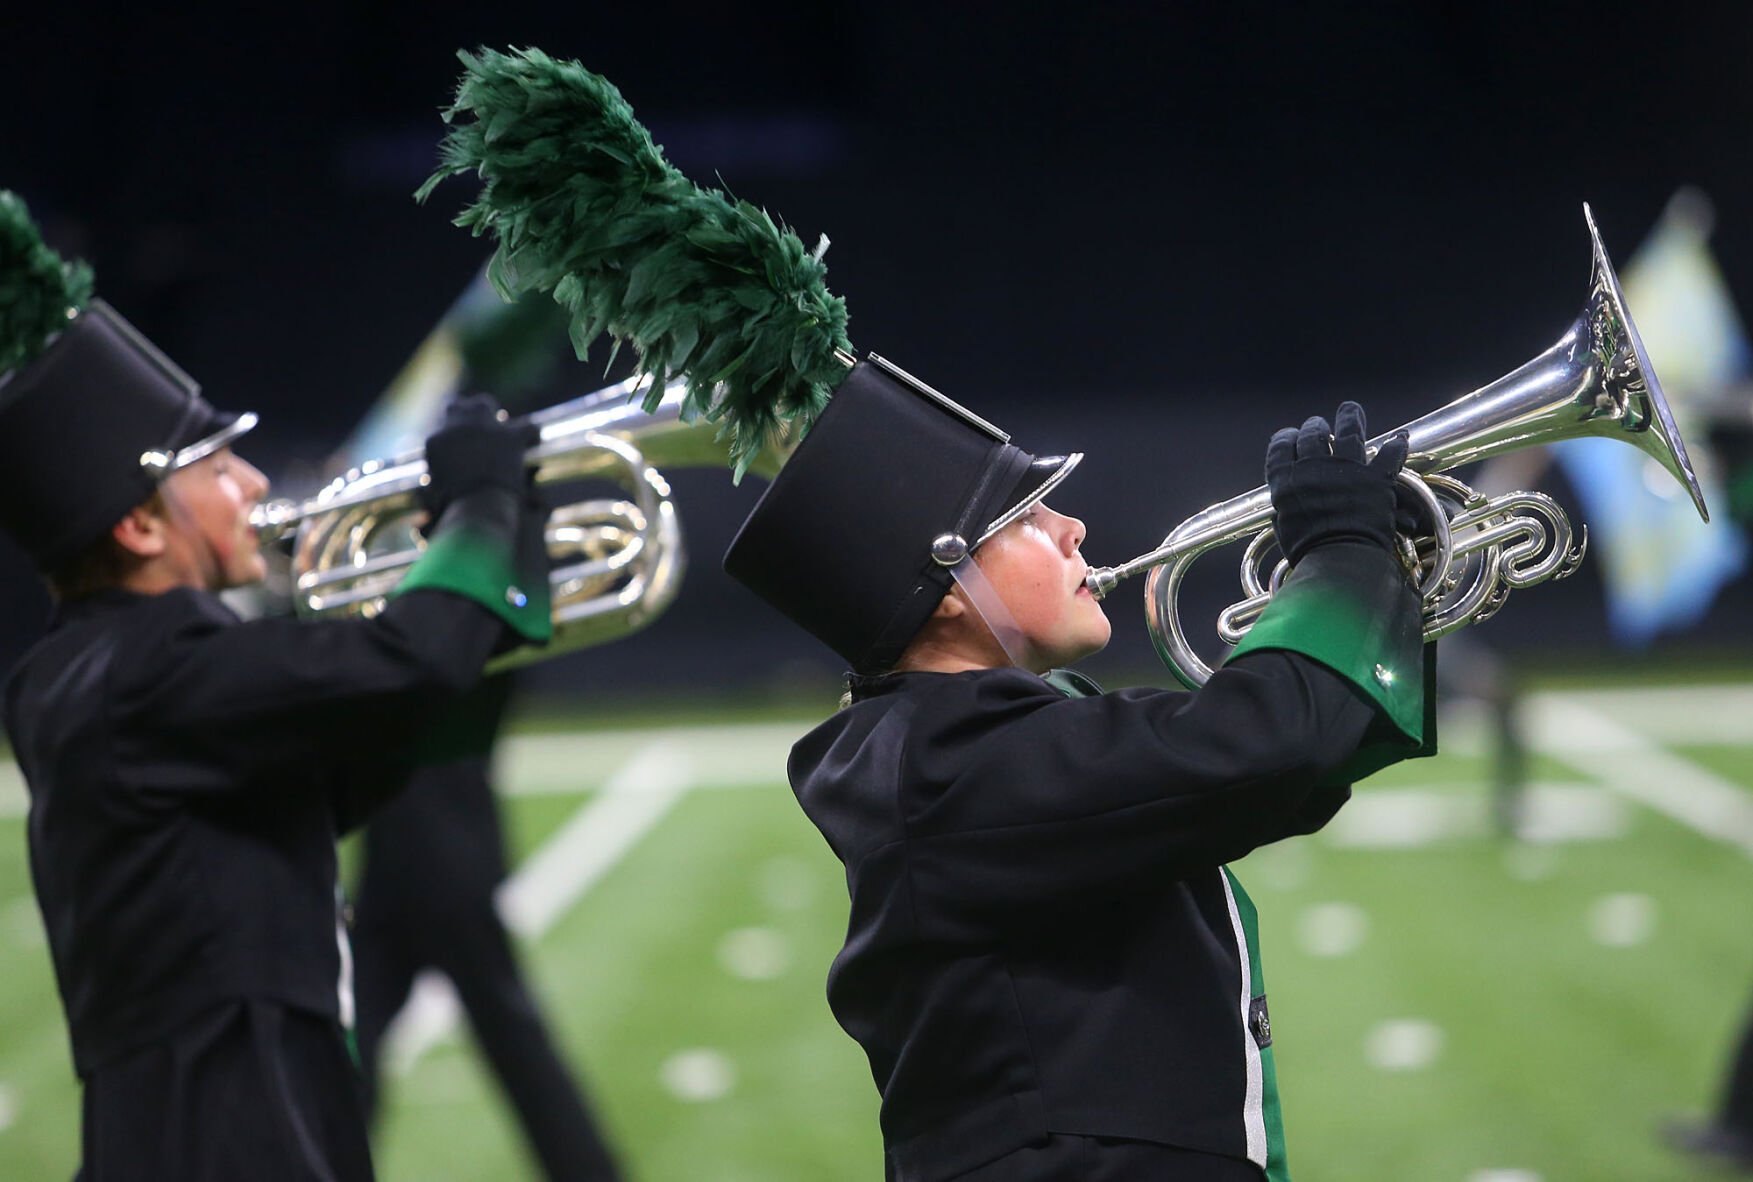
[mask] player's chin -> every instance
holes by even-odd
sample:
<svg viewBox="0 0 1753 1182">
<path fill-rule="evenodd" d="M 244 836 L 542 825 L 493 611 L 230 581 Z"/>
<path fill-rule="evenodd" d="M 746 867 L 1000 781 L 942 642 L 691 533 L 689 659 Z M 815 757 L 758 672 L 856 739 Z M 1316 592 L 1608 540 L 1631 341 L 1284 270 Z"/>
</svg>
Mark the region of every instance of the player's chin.
<svg viewBox="0 0 1753 1182">
<path fill-rule="evenodd" d="M 1111 624 L 1103 613 L 1098 609 L 1085 618 L 1080 620 L 1074 632 L 1075 641 L 1067 647 L 1072 650 L 1066 663 L 1080 660 L 1103 650 L 1111 638 Z"/>
</svg>

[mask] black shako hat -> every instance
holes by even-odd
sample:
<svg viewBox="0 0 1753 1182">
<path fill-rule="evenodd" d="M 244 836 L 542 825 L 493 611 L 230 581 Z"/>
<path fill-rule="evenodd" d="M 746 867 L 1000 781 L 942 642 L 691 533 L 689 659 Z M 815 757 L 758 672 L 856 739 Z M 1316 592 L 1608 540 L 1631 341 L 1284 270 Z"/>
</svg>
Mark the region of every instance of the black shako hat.
<svg viewBox="0 0 1753 1182">
<path fill-rule="evenodd" d="M 725 571 L 829 646 L 860 673 L 891 667 L 948 591 L 954 567 L 1063 480 L 1083 457 L 1079 454 L 1038 458 L 1009 443 L 1009 435 L 873 353 L 838 386 L 826 407 L 744 522 L 724 558 Z"/>
<path fill-rule="evenodd" d="M 150 498 L 160 482 L 173 471 L 213 453 L 253 427 L 257 416 L 222 413 L 201 398 L 198 385 L 108 304 L 94 298 L 37 356 L 0 377 L 0 527 L 26 550 L 41 569 L 51 573 L 97 541 L 132 509 Z"/>
</svg>

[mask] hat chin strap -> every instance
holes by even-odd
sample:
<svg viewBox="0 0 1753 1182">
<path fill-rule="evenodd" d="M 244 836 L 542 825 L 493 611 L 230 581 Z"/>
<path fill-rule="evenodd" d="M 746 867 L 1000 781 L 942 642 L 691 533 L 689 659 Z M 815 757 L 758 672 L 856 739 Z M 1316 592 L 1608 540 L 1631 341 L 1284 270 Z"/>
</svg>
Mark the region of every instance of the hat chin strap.
<svg viewBox="0 0 1753 1182">
<path fill-rule="evenodd" d="M 1011 665 L 1026 670 L 1030 668 L 1027 661 L 1030 645 L 997 591 L 970 554 L 950 568 L 950 573 L 976 613 L 1004 651 Z"/>
</svg>

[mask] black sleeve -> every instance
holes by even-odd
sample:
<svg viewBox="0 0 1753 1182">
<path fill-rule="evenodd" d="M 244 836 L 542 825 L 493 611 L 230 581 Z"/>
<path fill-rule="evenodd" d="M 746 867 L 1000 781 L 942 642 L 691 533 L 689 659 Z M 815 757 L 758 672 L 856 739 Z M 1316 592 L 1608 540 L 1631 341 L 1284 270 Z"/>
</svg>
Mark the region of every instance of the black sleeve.
<svg viewBox="0 0 1753 1182">
<path fill-rule="evenodd" d="M 447 698 L 472 686 L 504 630 L 499 618 L 472 601 L 446 591 L 421 590 L 393 599 L 377 618 L 316 621 L 273 619 L 239 622 L 213 598 L 197 592 L 170 592 L 187 602 L 166 606 L 181 613 L 172 627 L 152 642 L 137 645 L 112 678 L 113 702 L 119 731 L 168 738 L 214 773 L 211 777 L 183 777 L 167 789 L 198 792 L 232 790 L 256 775 L 288 766 L 308 766 L 313 758 L 335 763 L 352 753 L 372 761 L 394 757 Z"/>
<path fill-rule="evenodd" d="M 1197 694 L 1137 689 L 1069 700 L 1022 672 L 959 680 L 921 701 L 904 760 L 909 866 L 923 915 L 986 921 L 1002 916 L 1027 918 L 1032 908 L 1174 880 L 1240 857 L 1258 846 L 1324 824 L 1350 792 L 1332 778 L 1376 724 L 1377 710 L 1351 683 L 1315 661 L 1285 650 L 1246 654 L 1218 671 Z"/>
<path fill-rule="evenodd" d="M 357 745 L 335 766 L 331 781 L 331 802 L 336 836 L 344 836 L 361 827 L 385 804 L 408 787 L 420 768 L 412 744 L 392 735 L 391 741 Z"/>
<path fill-rule="evenodd" d="M 355 746 L 338 768 L 333 796 L 337 833 L 346 833 L 370 820 L 377 811 L 424 770 L 467 763 L 487 767 L 506 714 L 514 679 L 508 672 L 480 680 L 470 691 L 440 701 L 427 717 L 422 718 L 413 742 L 399 745 L 382 743 Z"/>
</svg>

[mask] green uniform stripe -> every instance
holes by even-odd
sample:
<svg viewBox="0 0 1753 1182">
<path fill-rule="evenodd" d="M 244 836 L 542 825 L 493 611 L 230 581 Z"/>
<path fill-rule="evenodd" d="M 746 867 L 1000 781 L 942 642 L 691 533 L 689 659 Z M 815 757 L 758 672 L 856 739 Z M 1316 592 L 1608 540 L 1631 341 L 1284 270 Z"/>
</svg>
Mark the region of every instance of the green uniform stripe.
<svg viewBox="0 0 1753 1182">
<path fill-rule="evenodd" d="M 1267 1144 L 1266 1170 L 1268 1182 L 1290 1182 L 1281 1105 L 1277 1086 L 1272 1046 L 1260 1047 L 1262 1108 Z M 1233 873 L 1225 866 L 1221 871 L 1227 878 L 1244 934 L 1253 999 L 1266 996 L 1259 945 L 1257 909 Z M 1244 1028 L 1244 1038 L 1254 1038 L 1252 1031 Z"/>
<path fill-rule="evenodd" d="M 1268 1182 L 1290 1182 L 1282 1114 L 1271 1047 L 1258 1048 L 1261 1074 L 1261 1113 L 1266 1145 L 1266 1174 Z M 1259 946 L 1257 909 L 1239 882 L 1226 866 L 1220 869 L 1227 881 L 1236 916 L 1242 931 L 1252 1000 L 1266 996 Z M 1101 693 L 1099 686 L 1083 675 L 1068 669 L 1055 669 L 1043 677 L 1068 697 L 1077 698 Z M 1255 1037 L 1247 1023 L 1247 1015 L 1238 1013 L 1242 1022 L 1244 1039 L 1251 1040 Z"/>
</svg>

